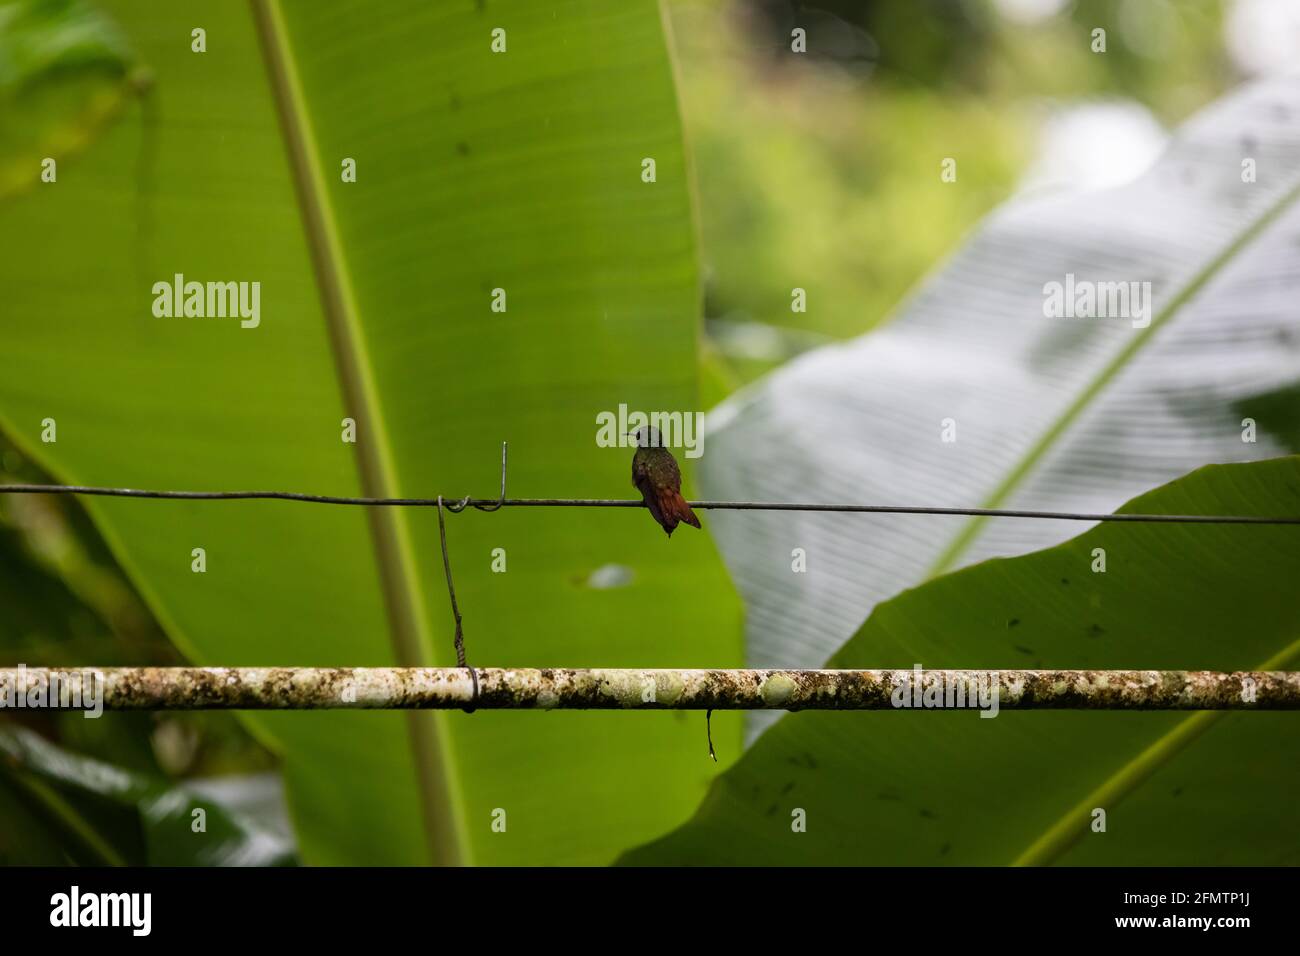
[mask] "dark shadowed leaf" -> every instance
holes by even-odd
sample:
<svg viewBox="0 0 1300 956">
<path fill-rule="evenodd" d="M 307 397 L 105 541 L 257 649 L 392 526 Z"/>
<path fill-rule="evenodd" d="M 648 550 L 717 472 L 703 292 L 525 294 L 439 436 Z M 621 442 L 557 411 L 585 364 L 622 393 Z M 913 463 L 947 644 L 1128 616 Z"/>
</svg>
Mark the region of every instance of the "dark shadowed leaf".
<svg viewBox="0 0 1300 956">
<path fill-rule="evenodd" d="M 0 777 L 5 795 L 41 825 L 51 840 L 82 862 L 146 865 L 285 865 L 296 861 L 278 778 L 270 774 L 175 783 L 64 751 L 30 731 L 9 725 L 0 727 Z M 12 863 L 48 862 L 50 856 L 32 841 L 13 836 Z"/>
<path fill-rule="evenodd" d="M 1177 713 L 1006 711 L 989 720 L 969 711 L 895 711 L 864 713 L 807 712 L 781 717 L 714 786 L 694 819 L 675 833 L 625 856 L 626 863 L 795 864 L 961 864 L 1052 863 L 1125 865 L 1300 864 L 1300 830 L 1293 797 L 1300 785 L 1300 761 L 1294 760 L 1298 713 Z M 1054 548 L 1015 558 L 994 559 L 939 578 L 883 603 L 827 666 L 835 668 L 1123 668 L 1241 670 L 1295 668 L 1300 651 L 1300 526 L 1105 524 Z M 1300 515 L 1300 456 L 1257 463 L 1206 467 L 1133 500 L 1121 510 L 1146 513 Z M 1105 833 L 1090 828 L 1097 808 L 1106 811 Z M 806 813 L 806 832 L 791 831 L 795 810 Z M 1105 572 L 1097 572 L 1098 549 L 1104 549 Z"/>
</svg>

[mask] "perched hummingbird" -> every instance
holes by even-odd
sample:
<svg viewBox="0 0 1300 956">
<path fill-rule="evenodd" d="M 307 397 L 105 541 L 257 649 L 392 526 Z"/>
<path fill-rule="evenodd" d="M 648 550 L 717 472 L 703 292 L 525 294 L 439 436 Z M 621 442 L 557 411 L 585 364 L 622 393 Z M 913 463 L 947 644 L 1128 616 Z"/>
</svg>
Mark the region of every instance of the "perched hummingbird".
<svg viewBox="0 0 1300 956">
<path fill-rule="evenodd" d="M 680 521 L 699 529 L 700 522 L 680 493 L 681 473 L 674 456 L 663 444 L 657 430 L 647 425 L 626 436 L 637 441 L 637 447 L 632 464 L 632 480 L 635 487 L 641 492 L 645 503 L 653 516 L 670 537 Z"/>
</svg>

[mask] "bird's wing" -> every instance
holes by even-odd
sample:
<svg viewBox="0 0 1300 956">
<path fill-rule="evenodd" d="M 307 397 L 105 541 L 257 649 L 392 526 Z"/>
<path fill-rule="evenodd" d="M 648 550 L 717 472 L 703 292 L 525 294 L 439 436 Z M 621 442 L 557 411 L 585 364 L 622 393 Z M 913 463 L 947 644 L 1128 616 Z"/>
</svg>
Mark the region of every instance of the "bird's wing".
<svg viewBox="0 0 1300 956">
<path fill-rule="evenodd" d="M 644 485 L 648 482 L 649 478 L 648 470 L 645 463 L 639 455 L 633 456 L 632 467 L 632 484 L 644 493 L 645 491 Z"/>
<path fill-rule="evenodd" d="M 680 468 L 675 458 L 670 454 L 664 457 L 663 465 L 667 480 L 663 484 L 675 491 L 680 492 L 682 478 Z"/>
<path fill-rule="evenodd" d="M 655 484 L 645 462 L 638 457 L 634 457 L 632 469 L 632 478 L 634 486 L 641 492 L 643 499 L 656 521 L 662 525 L 664 520 Z"/>
</svg>

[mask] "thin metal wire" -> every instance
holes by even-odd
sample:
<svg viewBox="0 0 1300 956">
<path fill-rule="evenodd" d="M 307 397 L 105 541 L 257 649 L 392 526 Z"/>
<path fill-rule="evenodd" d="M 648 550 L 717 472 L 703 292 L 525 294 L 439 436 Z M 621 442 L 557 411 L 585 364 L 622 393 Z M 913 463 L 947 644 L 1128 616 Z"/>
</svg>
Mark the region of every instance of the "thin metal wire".
<svg viewBox="0 0 1300 956">
<path fill-rule="evenodd" d="M 1300 516 L 1188 515 L 1123 513 L 1085 513 L 1012 509 L 964 508 L 856 504 L 734 501 L 689 501 L 690 508 L 698 510 L 746 510 L 989 517 L 1099 522 L 1199 524 L 1300 525 Z M 70 485 L 0 484 L 0 494 L 30 494 L 75 495 L 147 499 L 204 500 L 281 500 L 352 506 L 437 507 L 440 498 L 378 498 L 325 495 L 277 491 L 167 491 Z M 558 498 L 507 498 L 503 495 L 496 499 L 464 497 L 443 505 L 455 514 L 469 506 L 482 511 L 493 511 L 509 507 L 573 507 L 644 508 L 644 501 L 626 499 Z"/>
<path fill-rule="evenodd" d="M 148 490 L 76 485 L 0 484 L 0 494 L 57 494 L 148 499 L 203 500 L 282 500 L 335 505 L 393 507 L 440 507 L 457 514 L 467 507 L 490 513 L 505 507 L 588 507 L 643 508 L 644 501 L 625 499 L 561 498 L 506 498 L 508 445 L 502 442 L 500 497 L 493 500 L 466 496 L 449 501 L 446 497 L 383 498 L 327 495 L 279 491 L 218 491 Z M 1300 516 L 1196 515 L 1170 515 L 1127 513 L 1085 513 L 1013 509 L 957 508 L 860 504 L 733 501 L 690 501 L 690 508 L 702 510 L 743 510 L 994 517 L 1099 522 L 1282 525 L 1300 525 Z"/>
</svg>

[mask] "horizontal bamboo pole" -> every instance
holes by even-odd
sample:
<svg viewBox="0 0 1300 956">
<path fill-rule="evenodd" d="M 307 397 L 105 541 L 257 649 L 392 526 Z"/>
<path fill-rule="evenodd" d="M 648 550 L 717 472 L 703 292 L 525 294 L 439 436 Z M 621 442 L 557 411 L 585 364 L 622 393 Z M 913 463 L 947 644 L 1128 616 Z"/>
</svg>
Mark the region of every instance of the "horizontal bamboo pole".
<svg viewBox="0 0 1300 956">
<path fill-rule="evenodd" d="M 726 670 L 506 668 L 234 668 L 220 667 L 44 669 L 20 667 L 0 669 L 0 707 L 49 706 L 70 689 L 81 690 L 77 700 L 98 700 L 105 710 L 316 709 L 474 709 L 875 710 L 967 707 L 996 712 L 1001 709 L 1180 710 L 1300 710 L 1300 672 L 1241 672 L 1126 670 Z"/>
</svg>

